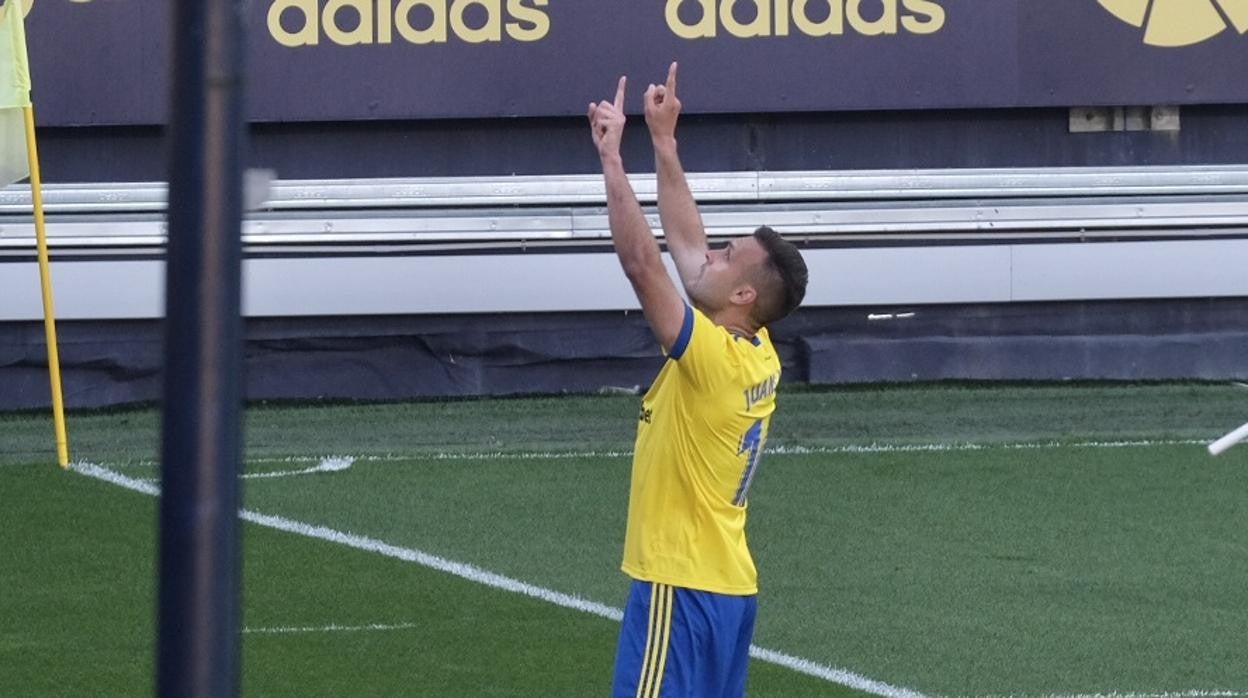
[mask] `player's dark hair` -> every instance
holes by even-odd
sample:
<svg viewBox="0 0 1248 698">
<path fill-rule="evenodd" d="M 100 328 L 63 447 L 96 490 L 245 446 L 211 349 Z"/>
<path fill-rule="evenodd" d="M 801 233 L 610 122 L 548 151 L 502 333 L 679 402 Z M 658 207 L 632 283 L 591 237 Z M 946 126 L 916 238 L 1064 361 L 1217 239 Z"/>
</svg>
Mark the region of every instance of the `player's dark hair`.
<svg viewBox="0 0 1248 698">
<path fill-rule="evenodd" d="M 753 315 L 760 325 L 766 325 L 787 316 L 798 307 L 804 298 L 808 281 L 808 269 L 798 249 L 769 226 L 761 226 L 752 235 L 761 244 L 767 254 L 765 274 L 773 278 L 775 288 L 773 293 L 760 293 Z"/>
</svg>

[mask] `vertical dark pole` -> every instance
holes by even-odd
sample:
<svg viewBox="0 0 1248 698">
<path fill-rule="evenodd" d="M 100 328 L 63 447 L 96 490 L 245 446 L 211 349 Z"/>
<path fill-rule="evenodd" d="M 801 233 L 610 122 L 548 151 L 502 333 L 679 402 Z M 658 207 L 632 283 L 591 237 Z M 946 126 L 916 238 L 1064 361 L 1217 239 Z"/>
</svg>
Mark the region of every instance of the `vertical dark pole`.
<svg viewBox="0 0 1248 698">
<path fill-rule="evenodd" d="M 245 0 L 173 0 L 172 42 L 174 54 L 169 134 L 170 159 L 169 236 L 166 274 L 166 318 L 160 539 L 157 689 L 159 696 L 196 697 L 237 696 L 239 689 L 240 549 L 238 472 L 241 450 L 241 347 L 240 290 L 242 190 L 244 23 Z"/>
</svg>

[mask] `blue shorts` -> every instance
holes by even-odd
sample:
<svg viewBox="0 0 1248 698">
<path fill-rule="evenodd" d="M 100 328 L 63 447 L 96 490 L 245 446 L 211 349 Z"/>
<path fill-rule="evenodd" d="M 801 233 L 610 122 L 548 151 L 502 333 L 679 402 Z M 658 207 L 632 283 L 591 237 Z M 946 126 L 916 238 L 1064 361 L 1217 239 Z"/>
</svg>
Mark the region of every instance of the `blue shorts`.
<svg viewBox="0 0 1248 698">
<path fill-rule="evenodd" d="M 624 614 L 615 667 L 613 698 L 732 698 L 744 696 L 751 640 L 756 612 L 756 597 L 726 595 L 649 582 L 633 581 Z"/>
</svg>

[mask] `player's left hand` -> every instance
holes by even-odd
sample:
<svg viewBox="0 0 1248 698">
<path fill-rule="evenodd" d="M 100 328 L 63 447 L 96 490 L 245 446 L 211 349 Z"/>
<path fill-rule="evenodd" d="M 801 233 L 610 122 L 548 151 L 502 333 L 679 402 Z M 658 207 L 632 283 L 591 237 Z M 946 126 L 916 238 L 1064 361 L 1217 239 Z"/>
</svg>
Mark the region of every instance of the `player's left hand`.
<svg viewBox="0 0 1248 698">
<path fill-rule="evenodd" d="M 670 66 L 665 85 L 649 85 L 644 98 L 645 118 L 653 140 L 674 138 L 677 121 L 681 110 L 681 103 L 677 96 L 677 62 L 673 62 Z"/>
</svg>

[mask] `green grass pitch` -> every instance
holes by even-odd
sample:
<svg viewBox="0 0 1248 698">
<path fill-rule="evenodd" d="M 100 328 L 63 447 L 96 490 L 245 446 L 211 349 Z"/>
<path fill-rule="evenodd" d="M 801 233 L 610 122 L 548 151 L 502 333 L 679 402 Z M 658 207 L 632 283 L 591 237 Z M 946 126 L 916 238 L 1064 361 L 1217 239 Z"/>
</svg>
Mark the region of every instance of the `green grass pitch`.
<svg viewBox="0 0 1248 698">
<path fill-rule="evenodd" d="M 1230 386 L 1186 385 L 936 386 L 785 391 L 751 500 L 750 538 L 762 579 L 756 645 L 862 678 L 872 693 L 907 690 L 928 695 L 1248 694 L 1243 628 L 1248 627 L 1248 445 L 1211 459 L 1201 445 L 1248 419 L 1248 391 Z M 356 459 L 343 471 L 244 480 L 245 509 L 438 557 L 613 608 L 621 607 L 628 582 L 618 570 L 636 397 L 571 396 L 383 405 L 254 406 L 248 411 L 246 473 L 256 475 L 303 470 L 332 455 Z M 250 523 L 244 525 L 242 683 L 244 695 L 606 696 L 618 623 L 395 558 Z M 0 414 L 0 696 L 131 696 L 152 691 L 156 499 L 51 465 L 51 424 L 43 414 Z M 150 409 L 70 414 L 72 456 L 144 482 L 157 477 L 158 414 Z M 756 659 L 750 667 L 750 696 L 861 696 L 850 687 Z"/>
</svg>

